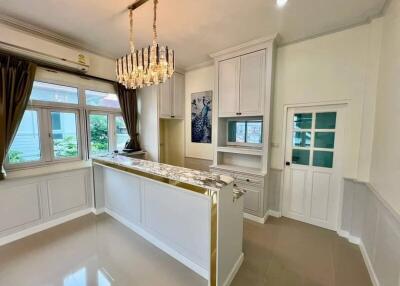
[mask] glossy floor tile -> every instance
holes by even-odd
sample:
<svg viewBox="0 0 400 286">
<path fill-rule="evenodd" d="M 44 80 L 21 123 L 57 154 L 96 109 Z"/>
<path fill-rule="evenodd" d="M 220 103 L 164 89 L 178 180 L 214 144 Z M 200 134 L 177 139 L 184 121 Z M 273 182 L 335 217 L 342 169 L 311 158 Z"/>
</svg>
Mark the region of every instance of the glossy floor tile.
<svg viewBox="0 0 400 286">
<path fill-rule="evenodd" d="M 268 218 L 267 224 L 263 225 L 246 220 L 244 226 L 244 246 L 245 260 L 231 286 L 247 285 L 258 286 L 326 286 L 368 286 L 372 285 L 360 251 L 358 247 L 339 237 L 335 232 L 285 218 Z"/>
<path fill-rule="evenodd" d="M 205 280 L 110 217 L 104 214 L 99 216 L 89 215 L 18 241 L 0 248 L 0 286 L 101 286 L 150 285 L 154 286 L 185 285 L 195 286 L 208 284 Z M 311 286 L 315 285 L 366 286 L 371 285 L 368 274 L 357 246 L 352 245 L 345 240 L 340 238 L 333 232 L 284 218 L 280 219 L 270 218 L 265 226 L 246 220 L 244 226 L 244 244 L 245 260 L 232 284 L 234 286 L 263 286 L 300 285 Z"/>
</svg>

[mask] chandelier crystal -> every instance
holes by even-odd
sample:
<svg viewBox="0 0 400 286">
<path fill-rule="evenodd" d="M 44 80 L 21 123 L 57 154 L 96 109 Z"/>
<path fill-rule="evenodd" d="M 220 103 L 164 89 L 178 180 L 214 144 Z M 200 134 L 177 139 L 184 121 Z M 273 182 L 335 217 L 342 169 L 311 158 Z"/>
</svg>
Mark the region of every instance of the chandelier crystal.
<svg viewBox="0 0 400 286">
<path fill-rule="evenodd" d="M 130 53 L 120 58 L 116 62 L 116 71 L 117 81 L 129 89 L 134 89 L 158 84 L 164 82 L 173 75 L 175 67 L 175 56 L 174 51 L 166 46 L 160 46 L 157 41 L 157 27 L 156 23 L 157 19 L 157 8 L 158 0 L 153 0 L 154 7 L 153 22 L 153 38 L 152 45 L 138 50 L 135 49 L 134 41 L 133 20 L 133 9 L 130 8 L 129 16 L 130 24 Z"/>
</svg>

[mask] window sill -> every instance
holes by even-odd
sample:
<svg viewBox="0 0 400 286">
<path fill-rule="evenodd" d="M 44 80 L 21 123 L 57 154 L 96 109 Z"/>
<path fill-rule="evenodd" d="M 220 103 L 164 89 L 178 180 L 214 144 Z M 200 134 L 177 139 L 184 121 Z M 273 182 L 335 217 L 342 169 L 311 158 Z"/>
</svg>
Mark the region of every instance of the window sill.
<svg viewBox="0 0 400 286">
<path fill-rule="evenodd" d="M 86 168 L 90 168 L 92 165 L 91 160 L 85 161 L 87 160 L 81 160 L 79 161 L 67 162 L 52 164 L 44 165 L 33 167 L 28 167 L 23 169 L 13 170 L 8 170 L 6 174 L 6 180 L 9 179 L 26 178 L 30 177 L 46 175 L 68 171 L 71 171 Z"/>
</svg>

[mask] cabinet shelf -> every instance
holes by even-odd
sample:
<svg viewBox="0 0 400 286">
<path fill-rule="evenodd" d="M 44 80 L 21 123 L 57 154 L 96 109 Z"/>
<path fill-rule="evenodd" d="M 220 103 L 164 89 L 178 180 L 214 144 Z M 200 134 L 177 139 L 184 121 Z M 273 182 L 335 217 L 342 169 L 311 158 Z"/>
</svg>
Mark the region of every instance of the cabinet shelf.
<svg viewBox="0 0 400 286">
<path fill-rule="evenodd" d="M 219 165 L 213 165 L 209 167 L 212 169 L 216 169 L 228 171 L 236 172 L 254 175 L 260 176 L 264 176 L 266 173 L 267 172 L 263 172 L 261 169 L 257 168 L 246 167 L 231 165 L 221 164 L 217 164 Z"/>
<path fill-rule="evenodd" d="M 250 155 L 257 156 L 261 156 L 263 155 L 263 151 L 262 148 L 256 148 L 240 146 L 219 146 L 218 148 L 217 146 L 217 151 L 220 152 L 228 153 L 239 154 Z"/>
</svg>

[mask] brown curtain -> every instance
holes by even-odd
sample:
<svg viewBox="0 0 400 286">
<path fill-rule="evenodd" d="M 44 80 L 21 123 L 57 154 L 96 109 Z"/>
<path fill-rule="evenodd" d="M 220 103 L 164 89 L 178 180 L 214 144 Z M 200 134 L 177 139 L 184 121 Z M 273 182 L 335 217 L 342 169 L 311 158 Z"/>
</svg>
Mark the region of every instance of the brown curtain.
<svg viewBox="0 0 400 286">
<path fill-rule="evenodd" d="M 134 152 L 132 151 L 137 151 L 141 150 L 138 135 L 138 116 L 137 99 L 136 90 L 132 89 L 127 89 L 122 85 L 118 83 L 117 89 L 118 93 L 118 97 L 121 108 L 122 113 L 127 129 L 128 134 L 130 135 L 130 140 L 126 144 L 124 150 Z"/>
<path fill-rule="evenodd" d="M 36 68 L 35 64 L 22 60 L 12 56 L 4 55 L 0 55 L 0 165 L 1 169 L 0 176 L 0 181 L 5 178 L 4 162 L 5 162 L 7 153 L 20 123 L 29 100 L 33 84 Z"/>
</svg>

